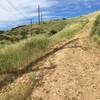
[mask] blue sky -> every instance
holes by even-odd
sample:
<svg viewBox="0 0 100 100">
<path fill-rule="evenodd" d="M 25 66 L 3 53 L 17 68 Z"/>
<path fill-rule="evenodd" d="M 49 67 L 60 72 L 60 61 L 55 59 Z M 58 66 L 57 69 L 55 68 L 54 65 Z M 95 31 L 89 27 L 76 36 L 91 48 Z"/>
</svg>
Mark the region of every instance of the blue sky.
<svg viewBox="0 0 100 100">
<path fill-rule="evenodd" d="M 0 30 L 6 30 L 11 28 L 14 27 L 21 25 L 28 24 L 30 23 L 30 19 L 32 18 L 34 23 L 35 22 L 37 21 L 37 9 L 38 3 L 40 4 L 42 11 L 44 21 L 45 20 L 59 18 L 65 18 L 74 17 L 82 15 L 93 12 L 97 10 L 100 10 L 100 0 L 0 0 Z"/>
</svg>

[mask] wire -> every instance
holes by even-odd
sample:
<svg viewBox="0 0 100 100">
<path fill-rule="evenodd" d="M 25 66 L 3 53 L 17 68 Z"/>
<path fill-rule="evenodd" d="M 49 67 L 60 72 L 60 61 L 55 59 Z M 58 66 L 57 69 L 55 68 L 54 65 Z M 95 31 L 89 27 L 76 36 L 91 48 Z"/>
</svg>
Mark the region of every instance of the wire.
<svg viewBox="0 0 100 100">
<path fill-rule="evenodd" d="M 13 3 L 8 0 L 5 1 L 14 9 L 22 16 L 25 18 L 26 17 L 27 18 L 20 10 L 13 5 Z M 10 11 L 5 7 L 1 6 L 0 6 L 0 8 L 8 12 Z M 0 24 L 7 24 L 5 23 L 10 21 L 8 21 L 0 21 L 1 23 Z M 18 17 L 15 13 L 11 12 L 10 13 L 17 16 Z M 33 2 L 34 4 L 34 1 Z M 32 25 L 32 22 L 31 23 Z"/>
<path fill-rule="evenodd" d="M 24 17 L 27 17 L 20 11 L 19 10 L 19 9 L 14 6 L 9 0 L 6 0 L 9 5 L 14 9 L 21 15 Z"/>
<path fill-rule="evenodd" d="M 14 13 L 9 11 L 9 10 L 4 7 L 0 5 L 0 9 L 5 10 L 3 11 L 9 12 L 13 15 L 17 16 L 18 18 L 17 14 Z"/>
<path fill-rule="evenodd" d="M 8 21 L 2 20 L 1 22 L 0 20 L 0 24 L 4 24 L 10 22 Z M 2 5 L 2 8 L 0 4 L 0 9 L 5 10 L 3 11 L 9 12 L 9 10 L 4 8 Z M 11 13 L 11 15 L 13 15 L 17 17 L 18 17 L 15 13 Z"/>
</svg>

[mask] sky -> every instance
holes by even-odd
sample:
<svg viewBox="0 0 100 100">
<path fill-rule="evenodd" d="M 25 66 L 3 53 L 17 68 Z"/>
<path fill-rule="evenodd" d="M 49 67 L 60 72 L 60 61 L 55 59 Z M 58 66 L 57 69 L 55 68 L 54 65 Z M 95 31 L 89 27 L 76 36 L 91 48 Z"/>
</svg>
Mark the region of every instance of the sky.
<svg viewBox="0 0 100 100">
<path fill-rule="evenodd" d="M 37 22 L 37 11 L 38 3 L 40 6 L 42 11 L 43 19 L 43 20 L 47 20 L 63 18 L 69 18 L 79 16 L 100 10 L 100 0 L 0 0 L 0 30 L 7 30 L 12 28 L 15 27 L 22 25 L 25 25 L 30 23 L 30 19 L 34 20 L 33 21 L 33 23 Z"/>
</svg>

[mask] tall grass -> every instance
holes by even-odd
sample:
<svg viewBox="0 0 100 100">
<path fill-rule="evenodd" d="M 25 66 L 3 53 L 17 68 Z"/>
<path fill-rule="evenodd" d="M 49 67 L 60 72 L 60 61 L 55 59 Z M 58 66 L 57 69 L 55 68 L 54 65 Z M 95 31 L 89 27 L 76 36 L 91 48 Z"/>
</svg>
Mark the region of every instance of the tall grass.
<svg viewBox="0 0 100 100">
<path fill-rule="evenodd" d="M 100 15 L 98 16 L 97 17 L 92 28 L 91 35 L 94 39 L 96 42 L 100 44 Z"/>
<path fill-rule="evenodd" d="M 74 23 L 70 25 L 65 27 L 61 32 L 57 32 L 59 33 L 55 35 L 50 38 L 54 41 L 54 43 L 60 42 L 58 41 L 69 39 L 76 35 L 84 26 L 85 25 L 89 22 L 87 21 L 83 21 L 85 22 L 80 22 Z"/>
<path fill-rule="evenodd" d="M 82 28 L 86 23 L 84 25 L 83 22 L 77 22 L 79 23 L 69 25 L 69 27 L 67 27 L 57 34 L 51 37 L 48 37 L 44 35 L 38 35 L 29 39 L 28 39 L 21 41 L 20 42 L 10 46 L 8 46 L 0 50 L 0 74 L 5 73 L 11 72 L 16 70 L 21 69 L 28 64 L 44 54 L 45 50 L 52 45 L 53 45 L 59 41 L 63 40 L 64 39 L 68 39 L 74 36 L 77 32 L 81 30 Z"/>
<path fill-rule="evenodd" d="M 91 35 L 95 35 L 96 34 L 100 35 L 100 15 L 98 16 L 97 17 L 95 21 L 93 26 L 92 30 L 91 34 L 92 33 Z"/>
<path fill-rule="evenodd" d="M 47 38 L 41 35 L 38 36 L 29 40 L 23 41 L 25 42 L 21 42 L 18 44 L 7 47 L 2 50 L 1 49 L 0 56 L 0 73 L 10 72 L 19 69 L 17 68 L 21 68 L 33 60 L 34 60 L 42 54 L 44 49 L 47 48 L 48 48 L 49 44 L 50 44 L 50 40 Z"/>
</svg>

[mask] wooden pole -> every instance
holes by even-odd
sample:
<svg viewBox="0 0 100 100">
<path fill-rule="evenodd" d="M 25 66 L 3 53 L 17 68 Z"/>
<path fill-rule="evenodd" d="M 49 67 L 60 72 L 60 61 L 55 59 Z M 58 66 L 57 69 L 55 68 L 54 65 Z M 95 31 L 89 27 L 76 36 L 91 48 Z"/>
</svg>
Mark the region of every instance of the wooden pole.
<svg viewBox="0 0 100 100">
<path fill-rule="evenodd" d="M 38 5 L 38 22 L 39 26 L 41 22 L 41 14 L 40 5 Z"/>
<path fill-rule="evenodd" d="M 31 26 L 30 30 L 30 34 L 32 37 L 32 19 L 30 19 Z"/>
</svg>

